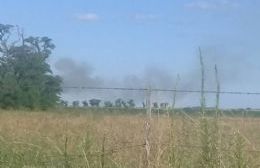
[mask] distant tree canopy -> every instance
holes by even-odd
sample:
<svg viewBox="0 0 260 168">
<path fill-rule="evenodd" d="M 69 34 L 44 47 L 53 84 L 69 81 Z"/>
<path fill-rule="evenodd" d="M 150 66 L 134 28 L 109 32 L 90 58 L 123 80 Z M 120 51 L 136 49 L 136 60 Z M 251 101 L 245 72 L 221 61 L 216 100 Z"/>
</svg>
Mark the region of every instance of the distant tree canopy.
<svg viewBox="0 0 260 168">
<path fill-rule="evenodd" d="M 119 98 L 115 100 L 115 107 L 121 108 L 123 106 L 123 102 L 125 102 L 120 98 Z"/>
<path fill-rule="evenodd" d="M 73 107 L 79 107 L 80 106 L 80 102 L 78 101 L 73 101 L 72 103 Z"/>
<path fill-rule="evenodd" d="M 135 103 L 133 99 L 131 99 L 127 101 L 128 105 L 130 108 L 134 108 L 135 107 Z"/>
<path fill-rule="evenodd" d="M 32 109 L 37 108 L 42 108 L 44 109 L 55 106 L 59 100 L 59 95 L 62 91 L 61 86 L 62 78 L 53 75 L 47 60 L 55 46 L 50 38 L 46 37 L 32 37 L 24 38 L 22 34 L 20 34 L 18 27 L 16 32 L 16 26 L 0 24 L 0 108 L 6 108 L 10 107 L 15 108 L 23 107 Z"/>
<path fill-rule="evenodd" d="M 83 102 L 82 100 L 83 107 L 88 107 L 88 103 L 85 99 Z"/>
<path fill-rule="evenodd" d="M 89 99 L 89 104 L 93 107 L 99 107 L 101 100 L 97 99 L 91 99 L 90 101 Z"/>
<path fill-rule="evenodd" d="M 110 101 L 105 101 L 104 104 L 105 107 L 113 107 L 113 103 Z"/>
</svg>

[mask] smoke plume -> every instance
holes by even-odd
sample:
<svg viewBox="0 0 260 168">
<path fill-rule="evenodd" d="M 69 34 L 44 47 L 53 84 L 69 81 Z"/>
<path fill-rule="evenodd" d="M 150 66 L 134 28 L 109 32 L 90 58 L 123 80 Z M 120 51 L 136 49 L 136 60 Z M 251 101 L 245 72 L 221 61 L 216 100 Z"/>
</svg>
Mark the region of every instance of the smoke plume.
<svg viewBox="0 0 260 168">
<path fill-rule="evenodd" d="M 63 86 L 68 87 L 80 87 L 84 86 L 88 87 L 113 87 L 136 88 L 170 89 L 175 89 L 178 72 L 170 71 L 159 67 L 153 66 L 146 67 L 145 70 L 138 75 L 134 74 L 129 74 L 122 78 L 113 79 L 96 76 L 94 74 L 94 68 L 90 65 L 86 63 L 80 63 L 68 58 L 62 58 L 55 63 L 55 67 L 58 73 L 63 79 Z M 206 86 L 205 90 L 216 90 L 216 85 L 214 67 L 216 65 L 218 66 L 220 83 L 221 83 L 221 91 L 250 91 L 258 87 L 249 84 L 255 83 L 250 73 L 255 74 L 256 69 L 250 61 L 250 55 L 247 55 L 239 50 L 226 50 L 222 48 L 210 47 L 202 47 L 202 53 L 204 60 L 206 75 L 205 82 Z M 145 99 L 145 92 L 139 91 L 98 90 L 70 89 L 64 89 L 62 97 L 70 101 L 75 100 L 88 100 L 92 98 L 97 98 L 104 101 L 109 100 L 113 101 L 118 98 L 121 98 L 126 100 L 133 99 L 140 105 Z M 190 70 L 186 73 L 179 73 L 180 77 L 177 89 L 184 90 L 200 90 L 200 82 L 201 77 L 198 53 L 194 58 L 192 65 L 186 67 Z M 177 93 L 177 106 L 198 106 L 200 99 L 199 94 L 189 93 Z M 255 100 L 251 103 L 243 101 L 249 97 L 241 96 L 237 96 L 221 95 L 222 105 L 223 106 L 231 107 L 238 103 L 229 104 L 235 101 L 244 102 L 243 106 L 254 106 Z M 152 102 L 165 102 L 172 103 L 173 97 L 173 93 L 169 92 L 152 92 Z M 206 95 L 207 103 L 208 106 L 214 106 L 215 100 L 215 95 Z"/>
</svg>

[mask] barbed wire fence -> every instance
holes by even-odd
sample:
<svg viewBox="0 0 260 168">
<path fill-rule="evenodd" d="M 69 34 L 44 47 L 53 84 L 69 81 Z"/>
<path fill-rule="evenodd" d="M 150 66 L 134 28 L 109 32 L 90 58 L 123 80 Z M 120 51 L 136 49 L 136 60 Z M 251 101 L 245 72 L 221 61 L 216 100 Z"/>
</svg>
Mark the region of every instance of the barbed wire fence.
<svg viewBox="0 0 260 168">
<path fill-rule="evenodd" d="M 164 89 L 142 88 L 137 88 L 119 87 L 96 87 L 78 86 L 64 86 L 63 89 L 75 89 L 92 90 L 111 90 L 128 91 L 146 91 L 150 90 L 152 92 L 156 91 L 157 92 L 169 92 L 186 93 L 201 93 L 201 91 L 199 90 L 187 90 L 169 89 Z M 211 90 L 205 90 L 204 92 L 207 94 L 214 94 L 218 93 L 223 94 L 242 95 L 259 95 L 260 97 L 260 92 L 252 92 L 234 91 L 221 91 L 219 92 Z"/>
<path fill-rule="evenodd" d="M 147 103 L 147 99 L 148 99 L 147 95 L 150 95 L 150 105 L 154 105 L 155 102 L 158 103 L 160 102 L 168 105 L 173 104 L 172 106 L 175 106 L 175 99 L 178 101 L 184 98 L 189 98 L 189 102 L 199 101 L 198 95 L 201 94 L 201 90 L 191 89 L 173 89 L 155 88 L 151 88 L 117 87 L 102 87 L 80 86 L 63 86 L 64 95 L 68 95 L 72 94 L 76 95 L 69 98 L 70 101 L 79 99 L 84 100 L 88 100 L 93 98 L 97 98 L 104 102 L 105 101 L 109 100 L 113 101 L 120 98 L 127 100 L 131 99 L 138 102 L 139 106 L 145 108 Z M 215 103 L 214 99 L 208 97 L 212 96 L 219 94 L 218 95 L 222 96 L 221 101 L 223 97 L 232 96 L 238 98 L 249 98 L 253 98 L 257 107 L 259 105 L 255 100 L 260 96 L 260 92 L 252 91 L 238 91 L 224 90 L 220 91 L 210 90 L 204 90 L 204 95 L 208 96 L 207 101 Z M 201 106 L 198 104 L 194 106 L 194 102 L 193 105 L 189 105 L 183 104 L 182 107 L 196 107 Z M 192 98 L 188 96 L 197 96 Z M 252 106 L 249 104 L 246 108 Z M 209 107 L 213 107 L 216 105 L 211 105 Z M 150 94 L 146 93 L 150 92 Z M 246 102 L 250 102 L 250 100 Z"/>
<path fill-rule="evenodd" d="M 112 91 L 121 91 L 119 92 L 132 91 L 140 92 L 144 93 L 144 100 L 145 99 L 149 99 L 150 94 L 145 94 L 146 93 L 160 92 L 173 94 L 174 93 L 196 93 L 200 94 L 202 92 L 199 90 L 195 90 L 169 89 L 147 88 L 142 88 L 120 87 L 99 87 L 79 86 L 64 86 L 63 88 L 64 90 L 69 89 L 77 90 L 94 91 L 94 92 L 103 91 L 107 92 Z M 136 144 L 132 142 L 128 142 L 128 143 L 122 145 L 118 145 L 110 148 L 111 149 L 106 149 L 103 151 L 95 151 L 97 152 L 90 154 L 96 157 L 101 157 L 103 154 L 106 158 L 109 155 L 119 152 L 122 152 L 123 150 L 136 149 L 142 149 L 146 148 L 147 143 L 144 143 Z M 216 94 L 218 93 L 222 95 L 224 94 L 229 95 L 235 95 L 260 96 L 260 92 L 254 92 L 232 91 L 220 91 L 220 92 L 212 90 L 205 90 L 204 93 L 207 94 Z M 57 160 L 58 161 L 62 161 L 65 159 L 63 154 L 60 155 L 46 156 L 46 163 L 44 160 L 43 164 L 49 164 L 51 159 Z M 198 149 L 202 149 L 203 147 L 204 146 L 190 145 L 179 145 L 177 146 L 170 146 L 173 148 L 183 148 Z M 85 156 L 82 154 L 77 155 L 73 154 L 66 154 L 66 157 L 75 158 L 82 158 Z M 172 144 L 166 143 L 156 143 L 150 142 L 149 146 L 150 145 L 152 146 L 154 145 L 169 146 Z M 254 153 L 260 154 L 260 150 L 255 149 L 255 150 L 251 149 L 253 150 L 246 149 L 245 152 Z M 224 151 L 230 151 L 230 149 L 221 149 Z"/>
<path fill-rule="evenodd" d="M 64 86 L 63 88 L 64 90 L 69 89 L 77 90 L 80 91 L 85 90 L 83 91 L 102 92 L 118 91 L 123 92 L 139 92 L 143 93 L 144 98 L 144 102 L 149 105 L 146 107 L 148 116 L 149 118 L 151 114 L 148 114 L 150 110 L 151 106 L 151 95 L 156 92 L 175 94 L 179 93 L 182 94 L 190 94 L 188 93 L 195 94 L 201 94 L 201 90 L 183 89 L 172 89 L 150 88 L 144 88 L 122 87 L 100 87 L 80 86 Z M 147 138 L 148 143 L 147 142 L 140 144 L 135 144 L 125 145 L 118 147 L 118 146 L 112 149 L 106 150 L 105 151 L 104 155 L 107 155 L 115 153 L 119 151 L 125 150 L 133 148 L 142 148 L 146 150 L 148 156 L 146 157 L 150 157 L 149 156 L 150 145 L 157 145 L 155 144 L 151 142 L 150 143 Z M 260 92 L 256 92 L 252 91 L 248 92 L 244 91 L 232 91 L 228 90 L 226 91 L 204 90 L 205 95 L 206 94 L 211 94 L 217 95 L 215 94 L 224 95 L 229 95 L 242 96 L 240 95 L 249 96 L 260 96 Z M 175 146 L 172 148 L 182 148 L 182 147 L 195 149 L 199 149 L 203 148 L 203 146 L 199 146 L 193 145 L 187 146 L 183 145 L 185 146 Z M 260 154 L 260 151 L 255 149 L 249 150 L 248 149 L 244 152 L 255 153 Z M 162 145 L 167 146 L 172 145 L 168 143 L 159 143 L 161 144 L 156 144 L 158 145 Z M 224 151 L 229 151 L 229 149 L 221 149 Z M 100 155 L 100 153 L 97 153 L 93 155 Z M 78 157 L 84 157 L 82 156 L 75 156 Z M 149 135 L 146 135 L 148 139 Z M 149 125 L 149 122 L 145 122 L 148 123 Z M 188 117 L 190 117 L 189 114 Z"/>
</svg>

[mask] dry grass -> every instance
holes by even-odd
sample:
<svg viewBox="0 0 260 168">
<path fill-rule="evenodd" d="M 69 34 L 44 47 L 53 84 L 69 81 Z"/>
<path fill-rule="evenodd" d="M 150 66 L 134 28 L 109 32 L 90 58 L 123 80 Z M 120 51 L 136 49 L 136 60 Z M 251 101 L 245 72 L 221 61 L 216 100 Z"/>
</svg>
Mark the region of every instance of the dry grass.
<svg viewBox="0 0 260 168">
<path fill-rule="evenodd" d="M 144 167 L 145 158 L 144 139 L 144 125 L 145 117 L 136 115 L 101 115 L 85 114 L 81 112 L 67 113 L 33 112 L 11 111 L 2 111 L 0 114 L 0 165 L 3 167 L 21 167 L 25 166 L 40 167 L 125 167 L 127 168 Z M 202 152 L 200 120 L 196 119 L 192 122 L 188 117 L 178 116 L 171 120 L 164 116 L 158 118 L 153 118 L 151 125 L 151 155 L 152 167 L 199 167 L 200 157 Z M 222 162 L 230 162 L 235 152 L 232 146 L 232 142 L 238 143 L 234 137 L 234 132 L 238 131 L 244 141 L 239 143 L 244 146 L 243 151 L 247 163 L 255 166 L 260 164 L 260 152 L 255 152 L 260 150 L 260 119 L 225 118 L 220 120 L 219 129 L 222 129 L 220 152 L 227 157 Z"/>
</svg>

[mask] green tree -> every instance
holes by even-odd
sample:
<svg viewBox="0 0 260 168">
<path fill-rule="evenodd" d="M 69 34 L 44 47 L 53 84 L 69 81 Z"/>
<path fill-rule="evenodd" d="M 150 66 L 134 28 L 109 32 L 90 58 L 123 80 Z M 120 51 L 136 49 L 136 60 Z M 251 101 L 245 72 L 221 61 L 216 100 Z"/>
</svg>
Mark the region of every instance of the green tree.
<svg viewBox="0 0 260 168">
<path fill-rule="evenodd" d="M 127 103 L 130 108 L 134 108 L 135 107 L 135 103 L 133 99 L 131 99 L 127 101 Z"/>
<path fill-rule="evenodd" d="M 91 104 L 91 107 L 99 107 L 101 100 L 97 99 L 93 99 L 89 100 L 89 102 L 90 106 Z"/>
<path fill-rule="evenodd" d="M 124 101 L 120 98 L 119 98 L 115 100 L 115 107 L 121 108 L 123 106 L 122 102 Z"/>
<path fill-rule="evenodd" d="M 83 107 L 88 107 L 88 101 L 84 100 L 83 102 L 82 100 Z"/>
<path fill-rule="evenodd" d="M 76 108 L 80 106 L 80 102 L 78 101 L 73 101 L 72 104 L 73 107 Z"/>
<path fill-rule="evenodd" d="M 17 39 L 12 41 L 11 39 L 15 39 L 12 35 L 14 27 L 10 25 L 6 25 L 0 24 L 0 106 L 3 108 L 14 107 L 12 108 L 24 107 L 33 109 L 34 108 L 40 108 L 44 109 L 55 106 L 58 102 L 60 97 L 59 96 L 62 90 L 61 85 L 62 79 L 58 76 L 53 76 L 50 66 L 47 61 L 52 51 L 55 47 L 51 40 L 47 37 L 32 37 L 24 38 L 21 34 Z"/>
<path fill-rule="evenodd" d="M 105 101 L 104 104 L 105 107 L 113 107 L 113 103 L 110 101 Z"/>
</svg>

